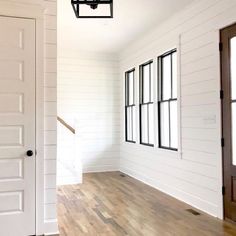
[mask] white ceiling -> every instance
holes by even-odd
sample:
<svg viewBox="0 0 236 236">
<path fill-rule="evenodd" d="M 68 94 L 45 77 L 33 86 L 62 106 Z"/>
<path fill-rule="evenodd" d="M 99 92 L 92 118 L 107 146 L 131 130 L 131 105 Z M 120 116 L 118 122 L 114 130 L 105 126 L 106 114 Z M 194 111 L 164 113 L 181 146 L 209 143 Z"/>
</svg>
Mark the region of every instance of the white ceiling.
<svg viewBox="0 0 236 236">
<path fill-rule="evenodd" d="M 71 0 L 58 0 L 58 43 L 59 47 L 68 48 L 73 48 L 79 50 L 95 52 L 112 53 L 118 52 L 135 39 L 167 19 L 177 12 L 181 10 L 186 6 L 195 0 L 114 0 L 114 19 L 77 19 L 74 14 L 70 1 Z"/>
</svg>

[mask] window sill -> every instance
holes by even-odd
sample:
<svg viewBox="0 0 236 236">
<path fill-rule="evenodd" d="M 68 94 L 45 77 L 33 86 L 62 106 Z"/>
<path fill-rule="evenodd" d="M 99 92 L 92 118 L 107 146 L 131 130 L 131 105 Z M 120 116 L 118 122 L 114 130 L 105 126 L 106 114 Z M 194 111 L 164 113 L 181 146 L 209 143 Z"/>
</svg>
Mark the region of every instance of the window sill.
<svg viewBox="0 0 236 236">
<path fill-rule="evenodd" d="M 150 147 L 154 147 L 154 144 L 142 143 L 139 144 L 141 145 Z"/>
<path fill-rule="evenodd" d="M 157 148 L 169 151 L 172 151 L 177 153 L 178 151 L 178 149 L 165 147 L 164 146 L 160 146 Z"/>
<path fill-rule="evenodd" d="M 133 141 L 125 140 L 125 143 L 129 143 L 136 144 L 136 141 Z"/>
</svg>

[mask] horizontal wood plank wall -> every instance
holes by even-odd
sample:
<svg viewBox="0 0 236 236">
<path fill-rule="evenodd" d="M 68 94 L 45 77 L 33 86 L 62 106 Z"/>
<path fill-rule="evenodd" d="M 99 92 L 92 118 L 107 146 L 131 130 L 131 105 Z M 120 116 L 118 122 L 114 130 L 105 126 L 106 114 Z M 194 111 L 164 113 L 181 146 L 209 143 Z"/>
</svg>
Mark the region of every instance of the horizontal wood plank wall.
<svg viewBox="0 0 236 236">
<path fill-rule="evenodd" d="M 77 52 L 73 52 L 73 50 L 61 48 L 58 53 L 58 114 L 70 124 L 77 127 L 76 131 L 78 136 L 79 147 L 84 150 L 79 150 L 82 157 L 83 172 L 93 172 L 118 170 L 119 156 L 120 124 L 119 118 L 120 116 L 120 95 L 119 72 L 119 67 L 117 57 L 113 55 L 106 55 Z"/>
<path fill-rule="evenodd" d="M 56 171 L 57 129 L 57 4 L 56 0 L 44 0 L 43 4 L 45 8 L 45 16 L 44 20 L 45 28 L 44 34 L 45 42 L 45 96 L 45 191 L 44 195 L 45 199 L 45 230 L 49 233 L 57 233 L 57 222 L 56 199 Z"/>
<path fill-rule="evenodd" d="M 139 144 L 124 143 L 124 100 L 122 106 L 121 125 L 123 131 L 121 142 L 121 165 L 120 170 L 167 193 L 219 218 L 223 218 L 222 201 L 222 195 L 221 191 L 222 183 L 221 139 L 220 102 L 219 92 L 220 88 L 220 75 L 219 52 L 218 46 L 219 40 L 219 29 L 236 22 L 236 2 L 233 0 L 202 0 L 196 2 L 178 14 L 130 45 L 120 54 L 121 66 L 121 81 L 124 99 L 124 72 L 150 59 L 156 60 L 157 56 L 177 45 L 181 58 L 181 112 L 182 120 L 181 124 L 182 142 L 182 153 L 177 153 L 161 150 L 157 148 L 145 147 Z M 138 104 L 138 93 L 135 100 Z M 155 129 L 157 133 L 157 123 Z"/>
</svg>

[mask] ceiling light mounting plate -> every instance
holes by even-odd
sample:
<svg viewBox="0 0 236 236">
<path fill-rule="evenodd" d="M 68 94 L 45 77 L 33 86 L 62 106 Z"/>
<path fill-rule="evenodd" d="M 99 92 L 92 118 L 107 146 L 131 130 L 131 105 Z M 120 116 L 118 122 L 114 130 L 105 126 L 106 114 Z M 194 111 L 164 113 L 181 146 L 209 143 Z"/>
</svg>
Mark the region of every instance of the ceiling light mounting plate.
<svg viewBox="0 0 236 236">
<path fill-rule="evenodd" d="M 113 18 L 113 0 L 71 0 L 71 3 L 75 14 L 77 18 Z M 98 6 L 101 5 L 105 5 L 109 6 L 109 14 L 105 15 L 82 15 L 81 12 L 81 6 L 85 6 L 83 5 L 88 5 L 91 9 L 95 10 L 100 7 Z"/>
</svg>

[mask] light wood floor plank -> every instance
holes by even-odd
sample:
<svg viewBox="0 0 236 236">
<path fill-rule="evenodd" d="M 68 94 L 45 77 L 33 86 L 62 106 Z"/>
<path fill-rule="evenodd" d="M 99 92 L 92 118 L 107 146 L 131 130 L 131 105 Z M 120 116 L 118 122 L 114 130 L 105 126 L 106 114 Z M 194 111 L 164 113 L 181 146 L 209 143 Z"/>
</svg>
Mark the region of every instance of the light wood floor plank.
<svg viewBox="0 0 236 236">
<path fill-rule="evenodd" d="M 93 173 L 84 175 L 84 183 L 80 185 L 63 186 L 58 188 L 58 214 L 60 233 L 61 236 L 123 236 L 127 235 L 134 236 L 236 236 L 236 226 L 227 222 L 224 222 L 199 211 L 201 215 L 194 215 L 185 210 L 194 208 L 142 183 L 128 176 L 122 177 L 120 172 L 111 172 L 107 173 Z"/>
</svg>

